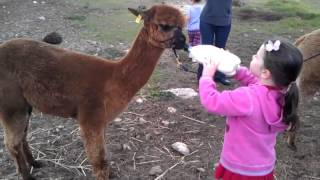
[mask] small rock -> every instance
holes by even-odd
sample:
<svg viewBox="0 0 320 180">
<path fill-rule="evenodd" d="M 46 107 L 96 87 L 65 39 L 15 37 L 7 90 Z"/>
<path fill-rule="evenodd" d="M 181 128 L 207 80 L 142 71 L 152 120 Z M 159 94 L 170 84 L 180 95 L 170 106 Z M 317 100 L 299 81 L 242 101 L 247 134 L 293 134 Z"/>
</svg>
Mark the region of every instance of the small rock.
<svg viewBox="0 0 320 180">
<path fill-rule="evenodd" d="M 138 123 L 140 124 L 144 124 L 148 122 L 143 118 L 141 116 L 139 119 L 138 117 Z"/>
<path fill-rule="evenodd" d="M 215 163 L 214 165 L 214 169 L 215 168 L 219 166 L 219 163 Z"/>
<path fill-rule="evenodd" d="M 45 20 L 47 19 L 43 16 L 41 16 L 37 19 L 44 20 Z"/>
<path fill-rule="evenodd" d="M 138 99 L 137 97 L 136 102 L 140 104 L 143 103 L 143 99 L 139 98 Z"/>
<path fill-rule="evenodd" d="M 177 110 L 176 109 L 172 107 L 169 107 L 168 106 L 167 111 L 171 113 L 176 113 Z"/>
<path fill-rule="evenodd" d="M 122 119 L 121 118 L 117 118 L 113 121 L 116 122 L 117 122 L 117 123 L 122 121 Z"/>
<path fill-rule="evenodd" d="M 188 99 L 193 97 L 198 96 L 198 93 L 192 89 L 190 88 L 177 88 L 175 89 L 170 89 L 163 91 L 166 92 L 170 92 L 174 94 L 174 95 L 179 97 L 183 99 Z"/>
<path fill-rule="evenodd" d="M 197 171 L 200 172 L 204 173 L 205 171 L 205 169 L 203 168 L 197 168 Z"/>
<path fill-rule="evenodd" d="M 33 1 L 33 4 L 37 4 L 38 2 L 37 1 Z"/>
<path fill-rule="evenodd" d="M 122 148 L 124 151 L 129 150 L 130 152 L 131 148 L 128 144 L 124 144 L 123 143 Z"/>
<path fill-rule="evenodd" d="M 181 142 L 176 142 L 172 144 L 172 148 L 177 151 L 183 155 L 185 155 L 185 156 L 190 154 L 190 151 L 186 144 Z"/>
<path fill-rule="evenodd" d="M 314 101 L 318 101 L 320 99 L 318 97 L 314 96 L 313 99 Z"/>
<path fill-rule="evenodd" d="M 132 132 L 136 129 L 134 127 L 129 127 L 129 132 Z"/>
<path fill-rule="evenodd" d="M 149 175 L 153 176 L 154 175 L 161 174 L 163 171 L 160 166 L 155 166 L 151 168 L 149 172 Z"/>
<path fill-rule="evenodd" d="M 152 139 L 150 138 L 152 137 L 150 133 L 149 133 L 145 135 L 145 139 L 148 140 Z"/>
<path fill-rule="evenodd" d="M 114 123 L 118 124 L 123 120 L 121 118 L 117 118 L 113 120 Z"/>
<path fill-rule="evenodd" d="M 155 130 L 152 132 L 156 135 L 162 134 L 161 133 L 161 132 L 157 130 Z"/>
<path fill-rule="evenodd" d="M 164 120 L 160 122 L 165 126 L 167 126 L 171 123 L 168 121 Z"/>
</svg>

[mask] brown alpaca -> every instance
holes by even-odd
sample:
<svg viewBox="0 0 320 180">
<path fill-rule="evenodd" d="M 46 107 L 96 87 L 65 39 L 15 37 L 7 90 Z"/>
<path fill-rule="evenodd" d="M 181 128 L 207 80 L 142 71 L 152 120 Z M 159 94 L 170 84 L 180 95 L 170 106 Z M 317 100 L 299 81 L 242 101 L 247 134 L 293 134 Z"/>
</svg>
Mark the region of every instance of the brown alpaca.
<svg viewBox="0 0 320 180">
<path fill-rule="evenodd" d="M 30 174 L 31 166 L 38 167 L 30 151 L 26 138 L 29 119 L 33 107 L 44 113 L 64 117 L 72 117 L 78 120 L 82 134 L 88 159 L 93 167 L 93 172 L 97 179 L 101 180 L 108 179 L 109 171 L 105 146 L 105 129 L 109 122 L 122 112 L 132 98 L 147 82 L 165 48 L 182 49 L 185 44 L 185 37 L 181 31 L 185 23 L 183 14 L 176 8 L 166 5 L 156 5 L 147 10 L 141 10 L 128 9 L 135 15 L 141 15 L 145 22 L 128 54 L 119 61 L 111 61 L 98 57 L 70 51 L 42 42 L 26 39 L 16 39 L 10 40 L 0 45 L 0 116 L 5 135 L 5 144 L 15 162 L 17 170 L 24 180 L 33 178 Z"/>
<path fill-rule="evenodd" d="M 303 96 L 308 95 L 312 95 L 318 91 L 320 87 L 320 70 L 319 72 L 320 66 L 320 29 L 318 29 L 302 36 L 296 40 L 295 45 L 299 48 L 303 55 L 303 57 L 306 61 L 303 65 L 303 67 L 299 77 L 299 87 L 301 92 Z"/>
<path fill-rule="evenodd" d="M 319 72 L 320 66 L 320 29 L 319 29 L 304 35 L 300 37 L 296 40 L 295 45 L 299 48 L 303 55 L 304 61 L 303 67 L 300 74 L 298 79 L 298 83 L 299 89 L 303 98 L 313 95 L 320 89 L 320 70 Z M 287 135 L 287 142 L 289 146 L 295 148 L 295 141 L 296 131 L 292 131 L 292 132 L 289 131 Z"/>
</svg>

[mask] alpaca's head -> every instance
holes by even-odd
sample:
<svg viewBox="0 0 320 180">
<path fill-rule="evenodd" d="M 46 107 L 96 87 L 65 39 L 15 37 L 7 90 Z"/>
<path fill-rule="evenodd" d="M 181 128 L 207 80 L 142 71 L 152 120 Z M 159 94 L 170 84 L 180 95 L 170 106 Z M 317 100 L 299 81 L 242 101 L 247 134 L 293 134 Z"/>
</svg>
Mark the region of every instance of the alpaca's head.
<svg viewBox="0 0 320 180">
<path fill-rule="evenodd" d="M 144 27 L 147 32 L 148 36 L 148 40 L 152 45 L 157 47 L 164 48 L 182 49 L 185 45 L 186 38 L 182 31 L 185 24 L 185 19 L 182 13 L 178 9 L 171 6 L 165 5 L 156 5 L 147 10 L 143 8 L 134 9 L 128 8 L 135 16 L 141 16 L 144 22 Z"/>
</svg>

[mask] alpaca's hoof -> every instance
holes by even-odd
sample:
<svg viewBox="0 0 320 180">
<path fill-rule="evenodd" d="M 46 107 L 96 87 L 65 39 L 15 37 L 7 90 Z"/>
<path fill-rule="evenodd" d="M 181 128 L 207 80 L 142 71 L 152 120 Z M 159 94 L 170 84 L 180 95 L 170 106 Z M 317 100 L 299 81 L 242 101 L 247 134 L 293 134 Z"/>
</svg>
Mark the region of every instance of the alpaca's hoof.
<svg viewBox="0 0 320 180">
<path fill-rule="evenodd" d="M 111 179 L 115 178 L 120 177 L 119 174 L 118 169 L 116 167 L 110 166 L 109 174 L 109 178 Z"/>
<path fill-rule="evenodd" d="M 31 176 L 26 180 L 35 180 L 37 179 Z"/>
<path fill-rule="evenodd" d="M 102 171 L 98 173 L 97 172 L 96 179 L 99 180 L 108 180 L 109 178 L 109 172 L 107 171 Z"/>
<path fill-rule="evenodd" d="M 33 167 L 34 168 L 40 168 L 44 166 L 44 163 L 43 163 L 39 161 L 35 161 L 31 164 Z"/>
<path fill-rule="evenodd" d="M 30 175 L 26 175 L 25 177 L 24 175 L 22 179 L 25 180 L 36 180 L 36 178 L 34 178 L 34 177 Z"/>
<path fill-rule="evenodd" d="M 297 147 L 296 147 L 295 143 L 290 143 L 292 144 L 289 143 L 287 144 L 289 148 L 290 149 L 294 151 L 297 151 Z"/>
</svg>

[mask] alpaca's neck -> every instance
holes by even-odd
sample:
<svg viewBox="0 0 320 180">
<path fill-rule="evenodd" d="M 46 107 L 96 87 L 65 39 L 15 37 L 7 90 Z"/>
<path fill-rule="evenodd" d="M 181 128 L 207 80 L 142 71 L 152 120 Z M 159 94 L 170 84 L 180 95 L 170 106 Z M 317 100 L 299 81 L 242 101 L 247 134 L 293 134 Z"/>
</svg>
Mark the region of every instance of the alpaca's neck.
<svg viewBox="0 0 320 180">
<path fill-rule="evenodd" d="M 120 65 L 120 70 L 116 73 L 120 73 L 122 77 L 121 79 L 126 83 L 125 85 L 128 90 L 134 94 L 142 87 L 144 86 L 150 77 L 160 57 L 164 50 L 164 49 L 153 46 L 148 42 L 148 35 L 145 29 L 142 29 L 138 35 L 131 48 L 127 55 L 121 60 Z"/>
</svg>

